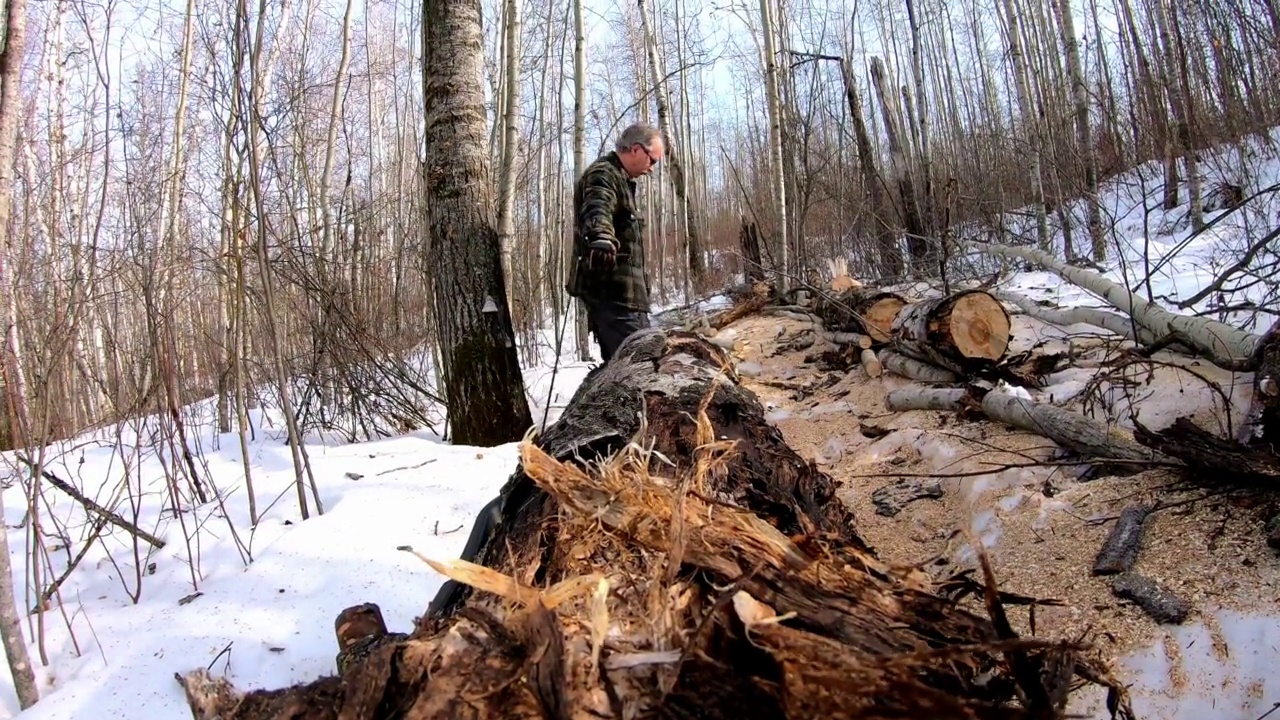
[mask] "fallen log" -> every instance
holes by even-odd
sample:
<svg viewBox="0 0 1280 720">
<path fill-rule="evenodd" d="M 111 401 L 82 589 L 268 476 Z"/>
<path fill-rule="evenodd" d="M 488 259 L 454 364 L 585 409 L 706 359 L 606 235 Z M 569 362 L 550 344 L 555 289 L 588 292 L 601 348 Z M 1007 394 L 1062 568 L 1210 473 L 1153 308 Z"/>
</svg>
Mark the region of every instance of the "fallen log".
<svg viewBox="0 0 1280 720">
<path fill-rule="evenodd" d="M 1046 403 L 1038 402 L 998 388 L 986 393 L 981 402 L 982 411 L 990 418 L 1016 428 L 1041 435 L 1082 455 L 1104 461 L 1118 461 L 1122 464 L 1138 464 L 1133 470 L 1142 470 L 1141 465 L 1173 462 L 1170 458 L 1137 441 L 1132 433 L 1077 412 Z"/>
<path fill-rule="evenodd" d="M 1143 445 L 1180 461 L 1187 467 L 1187 479 L 1200 485 L 1274 488 L 1276 481 L 1280 479 L 1280 457 L 1266 444 L 1247 446 L 1217 435 L 1198 426 L 1188 417 L 1178 417 L 1169 427 L 1156 432 L 1134 420 L 1134 439 Z"/>
<path fill-rule="evenodd" d="M 860 354 L 860 361 L 868 377 L 873 378 L 879 377 L 883 371 L 883 367 L 874 350 L 868 348 L 862 350 Z"/>
<path fill-rule="evenodd" d="M 861 333 L 849 332 L 822 332 L 823 339 L 833 344 L 838 345 L 850 345 L 855 346 L 861 350 L 871 348 L 873 343 L 870 337 Z"/>
<path fill-rule="evenodd" d="M 977 407 L 978 399 L 969 388 L 938 388 L 913 385 L 893 390 L 886 394 L 885 405 L 887 410 L 898 412 L 913 410 L 959 411 L 968 407 Z"/>
<path fill-rule="evenodd" d="M 903 377 L 923 382 L 946 383 L 953 383 L 959 381 L 959 376 L 949 370 L 925 363 L 886 349 L 879 352 L 879 358 L 884 369 Z"/>
<path fill-rule="evenodd" d="M 752 289 L 752 294 L 746 298 L 738 301 L 733 307 L 717 315 L 709 321 L 710 327 L 719 330 L 741 319 L 758 313 L 775 299 L 775 291 L 773 287 L 765 283 L 756 283 Z"/>
<path fill-rule="evenodd" d="M 1033 262 L 1074 284 L 1102 298 L 1160 339 L 1176 334 L 1180 340 L 1193 346 L 1213 362 L 1229 369 L 1244 369 L 1249 363 L 1260 337 L 1209 318 L 1184 315 L 1171 312 L 1153 302 L 1146 301 L 1122 286 L 1088 269 L 1069 265 L 1049 254 L 1034 248 L 980 243 L 968 243 L 972 249 L 987 254 Z"/>
<path fill-rule="evenodd" d="M 1136 561 L 1141 547 L 1141 539 L 1145 522 L 1153 508 L 1147 505 L 1135 503 L 1124 508 L 1096 556 L 1092 571 L 1092 575 L 1112 575 L 1129 571 Z"/>
<path fill-rule="evenodd" d="M 1144 346 L 1151 345 L 1159 340 L 1158 336 L 1150 330 L 1138 324 L 1131 318 L 1121 314 L 1095 308 L 1083 307 L 1070 307 L 1062 308 L 1045 305 L 1019 294 L 1007 292 L 997 292 L 996 297 L 1003 301 L 1011 303 L 1028 315 L 1043 322 L 1064 327 L 1077 324 L 1087 324 L 1103 329 Z"/>
<path fill-rule="evenodd" d="M 821 318 L 825 328 L 830 331 L 850 331 L 869 336 L 874 343 L 885 343 L 890 339 L 894 320 L 902 308 L 907 305 L 905 298 L 890 292 L 869 290 L 864 288 L 855 288 L 835 295 L 819 295 L 813 311 Z"/>
<path fill-rule="evenodd" d="M 1165 624 L 1181 624 L 1192 609 L 1186 600 L 1178 596 L 1168 587 L 1146 576 L 1131 572 L 1126 572 L 1115 576 L 1112 582 L 1112 592 L 1119 598 L 1133 602 L 1150 617 L 1158 623 Z"/>
<path fill-rule="evenodd" d="M 1260 339 L 1252 359 L 1255 374 L 1254 381 L 1254 397 L 1250 413 L 1249 422 L 1254 425 L 1250 434 L 1261 440 L 1260 444 L 1280 454 L 1280 319 Z"/>
<path fill-rule="evenodd" d="M 974 289 L 962 291 L 948 296 L 928 299 L 908 305 L 901 310 L 892 326 L 892 345 L 896 351 L 913 358 L 967 376 L 979 370 L 991 368 L 1004 356 L 1009 346 L 1011 321 L 1008 313 L 1000 302 L 986 291 Z"/>
<path fill-rule="evenodd" d="M 408 638 L 368 642 L 368 653 L 344 655 L 342 674 L 287 688 L 243 693 L 202 670 L 180 676 L 197 719 L 241 720 L 417 718 L 549 718 L 626 717 L 778 719 L 820 717 L 1059 718 L 1075 672 L 1095 679 L 1101 673 L 1075 645 L 1017 638 L 1009 628 L 989 567 L 985 566 L 987 619 L 937 591 L 920 569 L 884 563 L 862 542 L 831 478 L 798 456 L 766 421 L 757 398 L 726 374 L 730 362 L 721 350 L 689 333 L 655 329 L 637 333 L 583 383 L 559 420 L 534 441 L 522 443 L 520 465 L 502 491 L 493 521 L 481 517 L 470 558 L 429 564 L 452 582 Z M 361 647 L 365 636 L 385 637 L 376 619 L 366 617 L 361 630 L 348 624 L 343 647 Z M 1127 710 L 1122 687 L 1108 681 L 1120 709 Z"/>
</svg>

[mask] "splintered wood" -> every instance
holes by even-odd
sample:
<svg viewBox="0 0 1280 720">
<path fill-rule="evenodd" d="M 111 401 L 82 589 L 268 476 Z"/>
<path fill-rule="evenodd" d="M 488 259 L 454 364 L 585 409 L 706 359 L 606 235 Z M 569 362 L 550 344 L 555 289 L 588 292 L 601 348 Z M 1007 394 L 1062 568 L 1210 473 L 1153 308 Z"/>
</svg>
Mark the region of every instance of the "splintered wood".
<svg viewBox="0 0 1280 720">
<path fill-rule="evenodd" d="M 973 586 L 984 601 L 970 610 L 914 565 L 885 562 L 861 538 L 832 478 L 802 458 L 764 418 L 757 396 L 737 382 L 724 351 L 688 332 L 650 330 L 627 339 L 615 358 L 586 380 L 558 422 L 521 448 L 521 463 L 504 489 L 503 515 L 472 566 L 436 563 L 457 580 L 476 584 L 406 638 L 350 663 L 336 688 L 332 678 L 280 690 L 244 692 L 220 688 L 233 705 L 200 704 L 223 720 L 282 718 L 295 707 L 318 719 L 370 720 L 384 717 L 429 718 L 888 718 L 1062 718 L 1057 699 L 1072 693 L 1074 670 L 1112 686 L 1121 712 L 1127 709 L 1123 690 L 1073 644 L 1018 638 L 1008 626 L 993 579 Z"/>
</svg>

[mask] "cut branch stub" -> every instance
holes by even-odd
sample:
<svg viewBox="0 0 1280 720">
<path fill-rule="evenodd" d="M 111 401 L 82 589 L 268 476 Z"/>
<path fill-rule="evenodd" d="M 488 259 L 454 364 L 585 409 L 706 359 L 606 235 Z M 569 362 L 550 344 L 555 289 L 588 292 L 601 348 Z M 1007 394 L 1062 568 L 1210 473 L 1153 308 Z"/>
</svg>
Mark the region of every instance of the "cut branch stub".
<svg viewBox="0 0 1280 720">
<path fill-rule="evenodd" d="M 903 307 L 892 326 L 894 348 L 906 355 L 942 367 L 962 375 L 993 366 L 1004 356 L 1009 346 L 1011 322 L 1007 311 L 995 297 L 983 290 L 967 290 L 944 297 L 927 299 Z"/>
<path fill-rule="evenodd" d="M 869 336 L 874 343 L 885 343 L 889 341 L 894 321 L 906 303 L 905 299 L 895 293 L 855 288 L 834 296 L 820 295 L 815 304 L 815 313 L 821 318 L 826 329 L 833 332 L 856 332 Z"/>
</svg>

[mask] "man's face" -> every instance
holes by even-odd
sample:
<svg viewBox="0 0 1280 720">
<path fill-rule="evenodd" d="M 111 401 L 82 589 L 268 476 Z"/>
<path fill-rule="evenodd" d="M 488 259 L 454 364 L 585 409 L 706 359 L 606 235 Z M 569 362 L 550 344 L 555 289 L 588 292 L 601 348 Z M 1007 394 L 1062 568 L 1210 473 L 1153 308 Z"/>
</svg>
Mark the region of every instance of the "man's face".
<svg viewBox="0 0 1280 720">
<path fill-rule="evenodd" d="M 638 144 L 633 145 L 622 157 L 623 165 L 629 176 L 633 178 L 646 175 L 652 170 L 663 157 L 664 149 L 662 141 L 660 138 L 651 142 L 649 146 Z"/>
</svg>

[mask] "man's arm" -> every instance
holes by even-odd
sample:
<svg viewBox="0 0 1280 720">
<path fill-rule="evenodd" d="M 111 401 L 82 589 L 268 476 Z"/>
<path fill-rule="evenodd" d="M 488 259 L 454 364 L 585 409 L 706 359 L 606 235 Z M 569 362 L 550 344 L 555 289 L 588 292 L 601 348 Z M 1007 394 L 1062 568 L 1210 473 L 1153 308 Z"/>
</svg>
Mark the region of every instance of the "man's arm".
<svg viewBox="0 0 1280 720">
<path fill-rule="evenodd" d="M 582 200 L 578 213 L 579 225 L 588 242 L 602 239 L 610 241 L 616 249 L 618 244 L 613 225 L 613 213 L 618 198 L 610 179 L 604 169 L 600 168 L 590 172 L 583 178 L 584 183 Z"/>
</svg>

